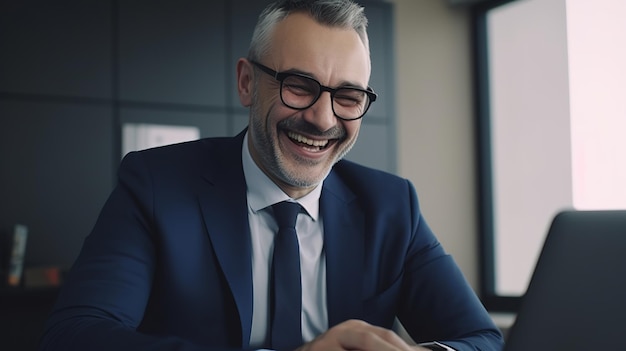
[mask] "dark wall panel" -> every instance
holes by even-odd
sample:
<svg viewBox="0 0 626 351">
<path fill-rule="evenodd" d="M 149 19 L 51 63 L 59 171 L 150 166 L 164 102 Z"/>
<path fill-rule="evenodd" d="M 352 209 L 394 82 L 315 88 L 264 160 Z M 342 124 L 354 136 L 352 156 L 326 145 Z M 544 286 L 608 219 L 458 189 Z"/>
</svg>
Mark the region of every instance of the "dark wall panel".
<svg viewBox="0 0 626 351">
<path fill-rule="evenodd" d="M 249 117 L 249 113 L 238 113 L 233 116 L 233 130 L 231 131 L 231 135 L 236 135 L 242 131 L 242 130 L 248 126 Z"/>
<path fill-rule="evenodd" d="M 236 77 L 236 61 L 241 57 L 247 57 L 251 37 L 259 15 L 265 6 L 271 2 L 270 0 L 258 0 L 254 1 L 244 0 L 232 0 L 229 4 L 229 12 L 233 18 L 238 19 L 229 23 L 229 31 L 232 37 L 230 44 L 230 50 L 229 54 L 230 65 L 227 65 L 228 79 L 232 79 L 230 107 L 231 106 L 244 112 L 244 110 L 239 101 L 237 93 L 237 88 L 235 83 Z"/>
<path fill-rule="evenodd" d="M 225 31 L 225 14 L 224 1 L 119 1 L 119 44 L 120 98 L 125 100 L 202 105 L 224 106 L 226 100 L 225 93 L 226 76 L 224 71 Z"/>
<path fill-rule="evenodd" d="M 366 14 L 369 20 L 368 33 L 370 41 L 370 53 L 372 64 L 372 71 L 370 79 L 370 85 L 379 95 L 377 101 L 373 104 L 368 112 L 367 117 L 386 118 L 391 119 L 389 104 L 393 104 L 394 96 L 390 94 L 392 90 L 392 64 L 391 59 L 393 56 L 391 53 L 393 48 L 392 21 L 390 7 L 387 5 L 375 2 L 366 3 Z"/>
<path fill-rule="evenodd" d="M 100 98 L 111 98 L 111 6 L 109 1 L 93 1 L 69 0 L 51 2 L 52 1 L 3 1 L 0 12 L 0 91 L 4 92 Z"/>
<path fill-rule="evenodd" d="M 69 265 L 75 259 L 83 240 L 95 222 L 98 213 L 112 187 L 112 138 L 111 109 L 105 105 L 89 105 L 24 101 L 0 101 L 0 112 L 3 121 L 0 130 L 0 158 L 2 165 L 0 180 L 0 223 L 5 230 L 19 222 L 29 227 L 25 265 L 52 264 Z"/>
<path fill-rule="evenodd" d="M 371 167 L 383 170 L 393 169 L 393 158 L 388 157 L 390 151 L 389 146 L 393 141 L 389 140 L 388 136 L 390 127 L 384 124 L 379 124 L 363 123 L 361 127 L 359 137 L 353 148 L 346 157 L 346 159 Z"/>
</svg>

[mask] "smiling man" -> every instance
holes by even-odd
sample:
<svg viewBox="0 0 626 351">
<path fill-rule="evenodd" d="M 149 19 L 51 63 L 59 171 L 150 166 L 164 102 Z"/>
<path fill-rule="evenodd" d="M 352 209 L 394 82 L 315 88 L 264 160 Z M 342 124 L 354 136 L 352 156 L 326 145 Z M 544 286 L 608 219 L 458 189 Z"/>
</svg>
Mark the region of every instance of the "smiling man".
<svg viewBox="0 0 626 351">
<path fill-rule="evenodd" d="M 334 164 L 346 154 L 356 141 L 361 123 L 360 119 L 377 95 L 366 89 L 370 73 L 370 65 L 367 41 L 362 41 L 356 31 L 351 28 L 338 28 L 319 23 L 305 12 L 295 12 L 276 24 L 269 38 L 265 54 L 251 50 L 251 60 L 241 59 L 237 67 L 240 98 L 243 105 L 251 107 L 248 147 L 255 163 L 284 191 L 294 199 L 305 195 L 322 182 Z"/>
<path fill-rule="evenodd" d="M 500 350 L 503 342 L 501 335 L 451 257 L 447 255 L 422 217 L 414 188 L 409 180 L 342 160 L 357 140 L 362 119 L 377 96 L 368 85 L 371 67 L 364 9 L 350 0 L 290 1 L 271 3 L 260 16 L 252 38 L 249 55 L 237 61 L 237 85 L 241 103 L 250 109 L 249 127 L 234 138 L 213 138 L 130 153 L 120 165 L 118 183 L 103 209 L 63 287 L 42 339 L 41 350 L 135 350 L 178 351 L 267 349 L 312 351 L 319 350 Z M 390 329 L 397 318 L 419 345 L 409 345 Z"/>
</svg>

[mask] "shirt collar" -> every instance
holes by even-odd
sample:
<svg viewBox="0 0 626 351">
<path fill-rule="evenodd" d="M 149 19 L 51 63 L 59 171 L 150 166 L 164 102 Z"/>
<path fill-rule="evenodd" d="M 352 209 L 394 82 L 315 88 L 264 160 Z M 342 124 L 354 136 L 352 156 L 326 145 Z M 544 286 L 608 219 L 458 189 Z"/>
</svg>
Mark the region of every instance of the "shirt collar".
<svg viewBox="0 0 626 351">
<path fill-rule="evenodd" d="M 310 193 L 296 200 L 292 199 L 279 188 L 256 164 L 251 156 L 248 145 L 248 132 L 246 132 L 243 142 L 242 151 L 242 160 L 243 170 L 247 186 L 247 196 L 248 204 L 254 213 L 274 204 L 286 200 L 294 201 L 300 204 L 314 221 L 317 221 L 319 216 L 319 200 L 322 188 L 322 181 Z"/>
</svg>

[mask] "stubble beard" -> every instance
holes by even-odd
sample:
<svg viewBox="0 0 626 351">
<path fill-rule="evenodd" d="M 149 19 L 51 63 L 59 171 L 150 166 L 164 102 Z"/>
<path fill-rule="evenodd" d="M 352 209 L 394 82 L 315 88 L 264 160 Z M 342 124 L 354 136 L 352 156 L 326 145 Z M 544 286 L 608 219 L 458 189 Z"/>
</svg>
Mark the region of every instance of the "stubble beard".
<svg viewBox="0 0 626 351">
<path fill-rule="evenodd" d="M 269 109 L 264 118 L 259 118 L 261 115 L 260 106 L 256 93 L 253 97 L 253 101 L 250 111 L 250 127 L 249 129 L 254 147 L 258 158 L 260 159 L 261 165 L 257 165 L 271 178 L 276 178 L 280 181 L 290 186 L 298 188 L 310 188 L 316 186 L 325 179 L 334 164 L 345 157 L 352 148 L 357 138 L 344 145 L 343 149 L 323 173 L 312 177 L 306 166 L 313 167 L 318 165 L 317 162 L 308 159 L 300 158 L 295 158 L 295 162 L 306 167 L 302 169 L 289 166 L 281 155 L 280 149 L 278 145 L 277 128 L 271 125 L 270 118 L 271 109 Z"/>
</svg>

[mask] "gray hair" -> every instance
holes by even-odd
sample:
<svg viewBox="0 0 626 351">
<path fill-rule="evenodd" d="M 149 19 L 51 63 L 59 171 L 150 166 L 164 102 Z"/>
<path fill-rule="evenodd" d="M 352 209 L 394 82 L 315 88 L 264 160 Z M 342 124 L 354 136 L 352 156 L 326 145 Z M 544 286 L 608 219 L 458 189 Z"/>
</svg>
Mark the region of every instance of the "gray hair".
<svg viewBox="0 0 626 351">
<path fill-rule="evenodd" d="M 259 61 L 270 49 L 270 39 L 274 26 L 293 12 L 303 12 L 308 14 L 319 23 L 333 27 L 346 28 L 352 28 L 357 32 L 367 51 L 369 54 L 369 43 L 367 33 L 367 28 L 368 20 L 364 13 L 364 8 L 351 0 L 280 0 L 268 5 L 260 15 L 258 21 L 254 30 L 248 54 L 248 59 Z"/>
</svg>

